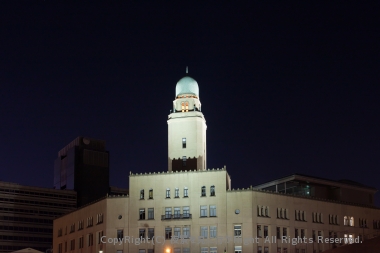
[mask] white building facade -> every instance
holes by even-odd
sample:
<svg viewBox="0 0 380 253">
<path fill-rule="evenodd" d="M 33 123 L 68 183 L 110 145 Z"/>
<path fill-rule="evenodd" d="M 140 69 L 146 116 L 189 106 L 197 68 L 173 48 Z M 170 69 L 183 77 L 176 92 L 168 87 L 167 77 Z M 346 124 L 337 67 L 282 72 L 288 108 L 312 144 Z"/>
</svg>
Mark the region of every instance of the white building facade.
<svg viewBox="0 0 380 253">
<path fill-rule="evenodd" d="M 129 173 L 129 196 L 108 196 L 94 203 L 54 220 L 54 251 L 58 253 L 151 253 L 155 252 L 188 253 L 256 252 L 261 253 L 315 253 L 350 243 L 350 238 L 361 241 L 380 234 L 380 210 L 372 205 L 371 199 L 376 190 L 369 187 L 349 185 L 342 182 L 335 184 L 327 180 L 315 179 L 313 184 L 304 186 L 305 177 L 297 176 L 266 184 L 261 187 L 250 187 L 243 189 L 231 189 L 231 179 L 225 167 L 218 169 L 206 169 L 206 122 L 201 110 L 198 85 L 194 79 L 186 76 L 177 83 L 175 99 L 173 103 L 173 110 L 168 119 L 168 170 L 163 172 Z M 358 196 L 369 196 L 368 202 L 350 203 L 333 198 L 345 191 L 335 189 L 346 187 L 350 189 L 350 194 L 358 192 Z M 285 191 L 280 190 L 284 183 Z M 327 196 L 323 200 L 320 196 Z"/>
</svg>

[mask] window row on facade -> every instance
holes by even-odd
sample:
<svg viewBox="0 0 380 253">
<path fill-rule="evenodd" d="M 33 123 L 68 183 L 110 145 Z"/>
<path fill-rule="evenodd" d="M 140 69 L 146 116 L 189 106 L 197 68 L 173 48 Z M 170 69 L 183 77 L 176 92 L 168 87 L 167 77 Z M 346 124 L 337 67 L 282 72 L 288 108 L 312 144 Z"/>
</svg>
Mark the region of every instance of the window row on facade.
<svg viewBox="0 0 380 253">
<path fill-rule="evenodd" d="M 58 244 L 58 253 L 62 253 L 75 250 L 76 248 L 81 249 L 95 245 L 94 244 L 94 235 L 95 234 L 91 233 L 84 236 L 82 234 L 82 236 L 77 239 L 78 240 L 73 239 L 68 242 L 68 241 Z M 97 231 L 97 244 L 99 244 L 103 243 L 102 240 L 103 235 L 104 237 L 104 233 L 103 231 L 99 231 L 98 233 Z"/>
<path fill-rule="evenodd" d="M 19 199 L 15 199 L 13 195 L 12 198 L 0 198 L 0 202 L 9 203 L 14 203 L 29 204 L 41 206 L 45 206 L 64 207 L 69 207 L 74 208 L 76 207 L 76 203 L 72 202 L 73 203 L 64 203 L 60 202 L 54 203 L 50 202 L 46 202 L 31 200 Z"/>
<path fill-rule="evenodd" d="M 97 224 L 99 224 L 103 223 L 103 216 L 105 216 L 101 213 L 102 214 L 97 214 Z M 78 231 L 84 229 L 84 220 L 80 220 L 82 221 L 78 221 Z M 87 220 L 87 227 L 89 227 L 93 226 L 93 217 L 88 217 Z M 69 233 L 71 233 L 75 232 L 76 226 L 76 224 L 74 223 L 70 225 L 70 229 Z M 63 235 L 63 229 L 61 228 L 59 229 L 58 230 L 58 237 L 59 237 Z M 65 236 L 67 233 L 67 226 L 65 229 Z"/>
<path fill-rule="evenodd" d="M 177 186 L 174 190 L 174 198 L 180 198 L 180 190 Z M 206 190 L 206 186 L 202 186 L 201 189 L 201 197 L 206 197 L 207 195 Z M 210 188 L 209 196 L 215 196 L 215 187 L 213 184 Z M 144 200 L 145 198 L 145 191 L 146 190 L 142 189 L 140 191 L 140 200 Z M 171 189 L 167 187 L 165 197 L 167 198 L 171 198 Z M 183 189 L 183 197 L 186 198 L 188 197 L 188 189 L 189 188 L 185 187 Z M 149 192 L 148 199 L 153 199 L 153 189 L 149 189 Z"/>
</svg>

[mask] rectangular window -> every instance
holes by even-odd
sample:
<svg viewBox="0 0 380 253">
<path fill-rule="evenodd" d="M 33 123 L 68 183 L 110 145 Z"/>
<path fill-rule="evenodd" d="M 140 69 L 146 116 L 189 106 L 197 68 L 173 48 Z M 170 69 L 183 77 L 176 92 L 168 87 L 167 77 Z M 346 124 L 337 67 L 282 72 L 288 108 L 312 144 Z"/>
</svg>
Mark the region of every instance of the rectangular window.
<svg viewBox="0 0 380 253">
<path fill-rule="evenodd" d="M 215 226 L 210 226 L 210 238 L 216 238 L 217 236 L 217 227 Z"/>
<path fill-rule="evenodd" d="M 117 239 L 120 239 L 118 240 L 123 239 L 124 235 L 123 237 L 123 230 L 117 230 Z"/>
<path fill-rule="evenodd" d="M 296 239 L 298 236 L 299 238 L 298 229 L 295 229 L 295 235 Z"/>
<path fill-rule="evenodd" d="M 82 249 L 84 245 L 84 237 L 80 237 L 79 240 L 79 249 Z"/>
<path fill-rule="evenodd" d="M 166 198 L 170 198 L 170 190 L 169 187 L 166 191 Z"/>
<path fill-rule="evenodd" d="M 262 234 L 261 225 L 257 225 L 257 237 L 262 237 Z"/>
<path fill-rule="evenodd" d="M 148 238 L 151 239 L 154 237 L 154 228 L 148 228 Z"/>
<path fill-rule="evenodd" d="M 186 148 L 186 138 L 182 138 L 182 148 Z"/>
<path fill-rule="evenodd" d="M 171 219 L 171 215 L 172 209 L 171 207 L 166 207 L 165 210 L 165 219 Z"/>
<path fill-rule="evenodd" d="M 314 242 L 316 239 L 316 235 L 315 230 L 312 230 L 312 238 Z"/>
<path fill-rule="evenodd" d="M 154 208 L 148 208 L 148 219 L 152 220 L 153 218 L 154 220 Z"/>
<path fill-rule="evenodd" d="M 283 248 L 283 253 L 288 253 L 287 248 Z"/>
<path fill-rule="evenodd" d="M 70 246 L 70 250 L 75 250 L 75 240 L 71 240 Z"/>
<path fill-rule="evenodd" d="M 241 235 L 241 225 L 234 225 L 234 236 L 236 237 L 240 237 Z"/>
<path fill-rule="evenodd" d="M 183 226 L 183 238 L 185 239 L 190 238 L 190 227 L 189 226 L 185 226 L 184 228 Z"/>
<path fill-rule="evenodd" d="M 207 206 L 201 206 L 200 211 L 200 216 L 203 217 L 207 217 Z"/>
<path fill-rule="evenodd" d="M 217 253 L 217 247 L 210 247 L 210 253 Z"/>
<path fill-rule="evenodd" d="M 185 167 L 186 167 L 186 163 L 187 159 L 186 156 L 183 156 L 182 161 L 182 166 Z"/>
<path fill-rule="evenodd" d="M 146 232 L 145 228 L 140 228 L 139 231 L 139 238 L 145 238 L 145 234 Z"/>
<path fill-rule="evenodd" d="M 174 248 L 174 253 L 181 253 L 181 248 Z"/>
<path fill-rule="evenodd" d="M 211 205 L 210 208 L 210 217 L 216 217 L 216 206 L 215 205 Z"/>
<path fill-rule="evenodd" d="M 287 228 L 283 228 L 283 236 L 287 236 Z"/>
<path fill-rule="evenodd" d="M 303 229 L 301 229 L 301 238 L 304 238 L 305 236 L 305 230 Z"/>
<path fill-rule="evenodd" d="M 281 231 L 280 227 L 277 227 L 276 230 L 276 235 L 279 240 L 281 237 Z"/>
<path fill-rule="evenodd" d="M 179 188 L 175 188 L 175 198 L 179 198 Z"/>
<path fill-rule="evenodd" d="M 281 247 L 278 247 L 277 249 L 277 253 L 281 253 Z"/>
<path fill-rule="evenodd" d="M 144 190 L 142 190 L 144 189 L 140 190 L 140 199 L 144 199 Z"/>
<path fill-rule="evenodd" d="M 264 247 L 264 253 L 268 253 L 269 252 L 269 248 L 268 247 Z"/>
<path fill-rule="evenodd" d="M 190 248 L 183 248 L 182 251 L 182 253 L 190 253 Z"/>
<path fill-rule="evenodd" d="M 171 239 L 172 235 L 172 228 L 168 227 L 166 228 L 165 229 L 165 239 Z"/>
<path fill-rule="evenodd" d="M 208 233 L 208 227 L 206 227 L 202 226 L 201 228 L 201 232 L 200 236 L 204 238 L 207 238 L 208 236 L 207 237 Z"/>
<path fill-rule="evenodd" d="M 153 199 L 153 189 L 150 189 L 149 192 L 149 199 Z"/>
<path fill-rule="evenodd" d="M 202 186 L 201 191 L 201 196 L 204 197 L 206 196 L 206 187 L 204 186 Z"/>
<path fill-rule="evenodd" d="M 190 210 L 188 206 L 184 207 L 183 208 L 183 218 L 189 218 L 190 216 Z"/>
<path fill-rule="evenodd" d="M 88 237 L 88 246 L 92 246 L 93 244 L 93 234 L 89 234 Z"/>
<path fill-rule="evenodd" d="M 174 235 L 176 238 L 180 238 L 181 232 L 181 228 L 179 227 L 175 227 L 174 230 Z"/>
<path fill-rule="evenodd" d="M 174 207 L 174 217 L 175 219 L 179 219 L 180 217 L 180 207 Z"/>
<path fill-rule="evenodd" d="M 268 235 L 268 226 L 264 226 L 264 237 L 267 237 Z"/>
<path fill-rule="evenodd" d="M 148 253 L 154 253 L 154 249 L 148 249 Z"/>
<path fill-rule="evenodd" d="M 262 253 L 262 246 L 257 246 L 257 253 Z"/>
<path fill-rule="evenodd" d="M 188 197 L 188 189 L 186 186 L 184 189 L 184 197 Z"/>
<path fill-rule="evenodd" d="M 140 210 L 139 208 L 139 219 L 141 220 L 145 220 L 145 208 L 141 208 Z"/>
<path fill-rule="evenodd" d="M 99 231 L 101 232 L 98 232 L 98 244 L 101 244 L 102 243 L 101 239 L 102 241 L 101 237 L 102 238 L 104 234 L 103 231 Z"/>
<path fill-rule="evenodd" d="M 208 247 L 202 247 L 201 249 L 201 253 L 208 253 Z"/>
<path fill-rule="evenodd" d="M 139 253 L 146 253 L 145 249 L 139 249 Z"/>
<path fill-rule="evenodd" d="M 242 246 L 235 246 L 234 249 L 234 253 L 241 253 L 242 251 Z"/>
</svg>

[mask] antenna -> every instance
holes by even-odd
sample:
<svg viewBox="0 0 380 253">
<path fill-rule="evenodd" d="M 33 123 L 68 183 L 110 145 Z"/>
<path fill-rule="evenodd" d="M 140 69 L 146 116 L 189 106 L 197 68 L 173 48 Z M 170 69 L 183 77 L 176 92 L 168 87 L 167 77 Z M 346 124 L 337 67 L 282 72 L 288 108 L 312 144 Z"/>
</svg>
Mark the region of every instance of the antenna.
<svg viewBox="0 0 380 253">
<path fill-rule="evenodd" d="M 186 74 L 188 74 L 188 66 L 186 66 Z"/>
</svg>

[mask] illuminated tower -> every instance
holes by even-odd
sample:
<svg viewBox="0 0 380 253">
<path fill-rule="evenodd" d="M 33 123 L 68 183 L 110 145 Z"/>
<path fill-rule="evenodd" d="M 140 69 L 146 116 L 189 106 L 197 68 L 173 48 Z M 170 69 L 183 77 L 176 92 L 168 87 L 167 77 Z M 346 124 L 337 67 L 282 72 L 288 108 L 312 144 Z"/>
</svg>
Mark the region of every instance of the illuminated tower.
<svg viewBox="0 0 380 253">
<path fill-rule="evenodd" d="M 179 80 L 176 86 L 176 96 L 173 102 L 173 109 L 168 117 L 168 171 L 193 170 L 206 170 L 206 130 L 207 128 L 205 118 L 201 111 L 201 104 L 199 98 L 199 88 L 197 82 L 192 78 L 186 75 L 186 76 Z"/>
</svg>

